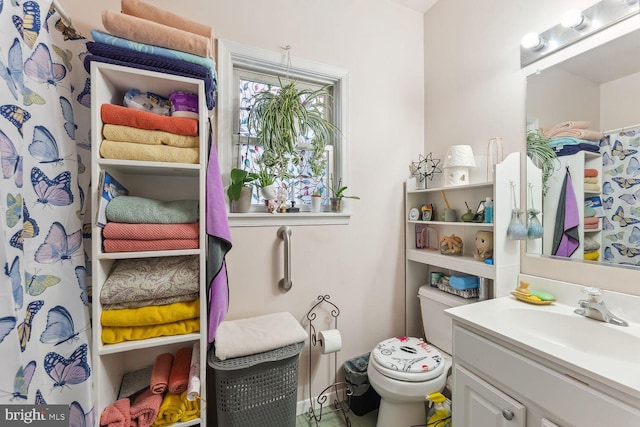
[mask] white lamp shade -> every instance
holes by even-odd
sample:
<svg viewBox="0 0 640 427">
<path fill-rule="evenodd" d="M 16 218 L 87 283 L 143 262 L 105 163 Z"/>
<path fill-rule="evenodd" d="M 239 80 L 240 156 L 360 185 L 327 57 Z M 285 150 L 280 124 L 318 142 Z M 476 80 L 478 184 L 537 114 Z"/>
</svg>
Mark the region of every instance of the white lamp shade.
<svg viewBox="0 0 640 427">
<path fill-rule="evenodd" d="M 450 147 L 447 152 L 447 154 L 444 163 L 444 168 L 455 167 L 476 167 L 475 161 L 471 145 L 456 145 Z"/>
</svg>

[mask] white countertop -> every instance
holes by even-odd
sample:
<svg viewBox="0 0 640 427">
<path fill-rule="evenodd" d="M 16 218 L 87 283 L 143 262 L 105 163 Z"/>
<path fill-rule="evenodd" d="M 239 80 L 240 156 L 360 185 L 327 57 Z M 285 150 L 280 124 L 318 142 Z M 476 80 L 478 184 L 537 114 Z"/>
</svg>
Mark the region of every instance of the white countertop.
<svg viewBox="0 0 640 427">
<path fill-rule="evenodd" d="M 444 311 L 457 322 L 468 325 L 536 356 L 552 362 L 636 399 L 640 399 L 640 324 L 631 322 L 629 328 L 609 324 L 578 315 L 572 312 L 578 305 L 571 306 L 555 302 L 549 305 L 535 305 L 517 301 L 512 295 L 448 309 Z"/>
</svg>

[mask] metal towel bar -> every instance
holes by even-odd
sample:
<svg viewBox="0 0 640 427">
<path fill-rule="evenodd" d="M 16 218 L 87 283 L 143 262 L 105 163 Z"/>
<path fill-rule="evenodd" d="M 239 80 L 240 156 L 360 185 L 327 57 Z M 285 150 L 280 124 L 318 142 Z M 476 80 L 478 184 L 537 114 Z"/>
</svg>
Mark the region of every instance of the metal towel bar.
<svg viewBox="0 0 640 427">
<path fill-rule="evenodd" d="M 280 279 L 278 286 L 280 290 L 284 293 L 288 292 L 292 288 L 291 271 L 291 248 L 290 244 L 291 230 L 288 226 L 283 226 L 278 229 L 277 236 L 284 240 L 284 278 Z"/>
</svg>

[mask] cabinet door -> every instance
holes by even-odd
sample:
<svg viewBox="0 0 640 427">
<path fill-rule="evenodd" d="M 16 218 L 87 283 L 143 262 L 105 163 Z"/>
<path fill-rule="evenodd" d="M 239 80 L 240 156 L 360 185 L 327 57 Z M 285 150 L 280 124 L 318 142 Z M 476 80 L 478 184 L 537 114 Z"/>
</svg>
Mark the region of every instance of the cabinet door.
<svg viewBox="0 0 640 427">
<path fill-rule="evenodd" d="M 456 364 L 454 368 L 454 381 L 452 405 L 453 423 L 456 427 L 491 427 L 495 426 L 522 427 L 526 426 L 526 410 L 524 406 L 507 395 L 462 367 Z"/>
</svg>

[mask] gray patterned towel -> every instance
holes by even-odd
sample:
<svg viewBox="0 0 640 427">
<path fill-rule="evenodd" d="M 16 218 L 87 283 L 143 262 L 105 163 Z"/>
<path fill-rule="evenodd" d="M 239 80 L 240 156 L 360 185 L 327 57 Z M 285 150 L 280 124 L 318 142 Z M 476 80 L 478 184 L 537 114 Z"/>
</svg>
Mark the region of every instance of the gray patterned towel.
<svg viewBox="0 0 640 427">
<path fill-rule="evenodd" d="M 100 292 L 100 303 L 105 304 L 119 304 L 130 301 L 144 301 L 180 295 L 192 294 L 199 291 L 199 257 L 195 255 L 182 256 L 116 260 L 110 274 L 105 281 Z"/>
</svg>

